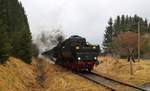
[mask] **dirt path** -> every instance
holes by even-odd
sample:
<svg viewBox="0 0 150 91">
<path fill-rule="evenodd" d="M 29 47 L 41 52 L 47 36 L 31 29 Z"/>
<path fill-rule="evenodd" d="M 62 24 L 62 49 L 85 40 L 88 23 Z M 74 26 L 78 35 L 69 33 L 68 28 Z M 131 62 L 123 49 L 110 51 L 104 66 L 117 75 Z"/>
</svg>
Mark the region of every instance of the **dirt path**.
<svg viewBox="0 0 150 91">
<path fill-rule="evenodd" d="M 36 75 L 36 79 L 37 89 L 34 91 L 45 91 L 46 89 L 46 87 L 44 85 L 46 78 L 44 72 L 44 67 L 43 60 L 42 59 L 38 59 L 37 62 L 36 66 L 35 64 Z"/>
</svg>

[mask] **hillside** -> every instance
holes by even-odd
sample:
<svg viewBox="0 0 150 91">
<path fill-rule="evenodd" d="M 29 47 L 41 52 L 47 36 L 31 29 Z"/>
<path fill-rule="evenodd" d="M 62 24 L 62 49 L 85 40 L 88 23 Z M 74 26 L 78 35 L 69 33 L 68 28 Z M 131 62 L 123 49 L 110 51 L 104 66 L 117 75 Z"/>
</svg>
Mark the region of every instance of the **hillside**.
<svg viewBox="0 0 150 91">
<path fill-rule="evenodd" d="M 148 60 L 142 60 L 139 62 L 133 63 L 133 75 L 130 75 L 130 63 L 126 61 L 128 60 L 124 59 L 115 59 L 111 57 L 99 57 L 99 60 L 103 61 L 102 62 L 99 66 L 95 68 L 95 72 L 98 73 L 103 74 L 115 79 L 123 81 L 127 83 L 128 83 L 140 86 L 142 85 L 150 82 L 150 61 Z"/>
<path fill-rule="evenodd" d="M 32 63 L 32 65 L 28 65 L 17 59 L 13 58 L 9 58 L 9 60 L 6 64 L 2 65 L 0 65 L 0 91 L 28 91 L 34 88 L 35 86 L 36 88 L 36 80 L 33 78 L 37 77 L 34 75 L 34 67 Z"/>
<path fill-rule="evenodd" d="M 23 63 L 21 60 L 11 57 L 7 63 L 3 65 L 0 65 L 0 91 L 108 91 L 107 89 L 89 81 L 85 80 L 85 79 L 73 74 L 67 70 L 63 69 L 60 67 L 53 64 L 49 64 L 48 62 L 41 60 L 36 61 L 34 58 L 32 64 L 30 65 Z"/>
</svg>

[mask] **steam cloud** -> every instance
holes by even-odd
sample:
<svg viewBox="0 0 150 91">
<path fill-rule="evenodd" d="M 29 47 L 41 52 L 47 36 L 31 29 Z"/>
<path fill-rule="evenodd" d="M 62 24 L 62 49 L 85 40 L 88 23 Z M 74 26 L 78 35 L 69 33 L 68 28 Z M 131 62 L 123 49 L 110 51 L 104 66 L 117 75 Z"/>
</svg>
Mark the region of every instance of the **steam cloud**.
<svg viewBox="0 0 150 91">
<path fill-rule="evenodd" d="M 35 43 L 39 49 L 39 51 L 40 55 L 42 55 L 40 54 L 51 49 L 56 46 L 59 42 L 61 42 L 65 39 L 65 35 L 62 31 L 58 29 L 55 29 L 51 31 L 46 30 L 42 31 L 41 32 L 41 33 L 37 35 L 37 36 L 34 42 L 35 42 Z"/>
</svg>

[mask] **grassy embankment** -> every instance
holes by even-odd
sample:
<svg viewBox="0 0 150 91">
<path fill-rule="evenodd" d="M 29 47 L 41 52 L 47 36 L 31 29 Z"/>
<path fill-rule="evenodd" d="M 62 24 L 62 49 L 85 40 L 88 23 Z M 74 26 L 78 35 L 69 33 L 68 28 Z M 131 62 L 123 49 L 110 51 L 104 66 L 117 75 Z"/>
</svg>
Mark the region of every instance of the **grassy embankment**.
<svg viewBox="0 0 150 91">
<path fill-rule="evenodd" d="M 85 80 L 85 79 L 73 74 L 70 72 L 60 67 L 53 64 L 49 64 L 49 63 L 45 61 L 41 62 L 36 61 L 38 60 L 33 59 L 33 63 L 30 65 L 23 63 L 21 60 L 17 59 L 11 57 L 7 63 L 3 65 L 0 65 L 0 91 L 108 91 L 107 89 L 89 81 Z"/>
<path fill-rule="evenodd" d="M 36 87 L 36 80 L 33 78 L 37 77 L 34 75 L 34 66 L 32 65 L 28 65 L 19 60 L 14 58 L 10 58 L 8 62 L 6 64 L 2 65 L 0 65 L 0 91 L 29 91 L 35 87 Z"/>
<path fill-rule="evenodd" d="M 113 78 L 119 80 L 132 84 L 140 86 L 146 83 L 149 83 L 150 81 L 150 60 L 142 60 L 139 62 L 133 63 L 133 75 L 130 75 L 130 63 L 126 61 L 128 60 L 122 59 L 115 59 L 111 57 L 99 57 L 99 61 L 100 60 L 103 62 L 97 67 L 96 67 L 94 71 L 97 73 L 103 74 Z"/>
</svg>

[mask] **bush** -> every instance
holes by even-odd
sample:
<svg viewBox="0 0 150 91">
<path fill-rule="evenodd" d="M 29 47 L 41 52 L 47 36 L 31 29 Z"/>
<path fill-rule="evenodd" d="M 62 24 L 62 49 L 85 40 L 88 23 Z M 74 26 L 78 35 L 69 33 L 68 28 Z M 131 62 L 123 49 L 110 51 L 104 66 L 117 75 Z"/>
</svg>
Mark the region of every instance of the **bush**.
<svg viewBox="0 0 150 91">
<path fill-rule="evenodd" d="M 38 57 L 39 53 L 39 50 L 36 44 L 32 44 L 32 56 L 34 57 Z"/>
</svg>

